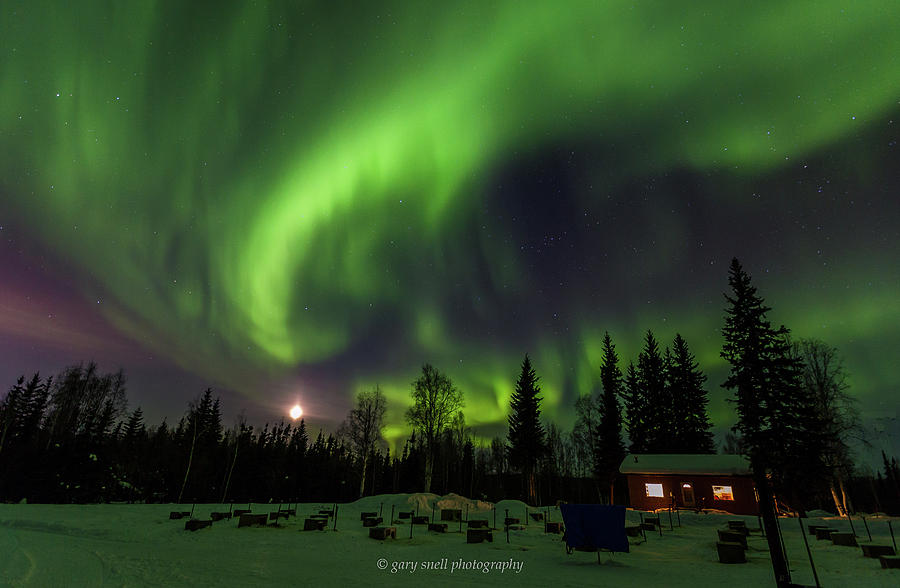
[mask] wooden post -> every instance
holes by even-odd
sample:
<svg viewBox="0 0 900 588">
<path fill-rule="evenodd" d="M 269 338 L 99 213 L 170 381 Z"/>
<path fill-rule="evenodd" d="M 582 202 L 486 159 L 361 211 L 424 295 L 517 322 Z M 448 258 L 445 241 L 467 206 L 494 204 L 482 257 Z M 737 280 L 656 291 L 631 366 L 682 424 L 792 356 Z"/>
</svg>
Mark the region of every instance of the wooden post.
<svg viewBox="0 0 900 588">
<path fill-rule="evenodd" d="M 892 523 L 889 519 L 889 521 L 887 521 L 892 541 L 892 545 L 893 547 L 895 552 L 897 551 L 897 547 L 894 534 L 892 527 Z"/>
<path fill-rule="evenodd" d="M 510 543 L 509 534 L 509 525 L 505 523 L 507 522 L 506 519 L 508 519 L 508 509 L 506 509 L 505 512 L 505 521 L 504 519 L 505 525 L 507 543 Z"/>
<path fill-rule="evenodd" d="M 670 527 L 670 531 L 672 531 L 674 530 L 672 513 L 672 509 L 670 506 L 669 511 Z"/>
<path fill-rule="evenodd" d="M 816 588 L 821 588 L 821 584 L 820 584 L 816 569 L 808 542 L 807 538 L 806 533 L 803 526 L 802 519 L 798 517 L 798 521 L 800 525 L 801 532 L 808 555 L 809 560 L 814 578 Z"/>
<path fill-rule="evenodd" d="M 783 557 L 785 562 L 790 562 L 787 556 L 786 549 L 784 542 L 782 530 L 780 526 L 780 521 L 776 515 L 776 527 L 778 536 L 780 541 L 782 557 Z"/>
<path fill-rule="evenodd" d="M 334 520 L 333 525 L 333 531 L 336 531 L 337 517 L 337 512 L 338 508 L 335 502 L 333 505 L 333 516 Z"/>
<path fill-rule="evenodd" d="M 645 542 L 646 540 L 646 536 L 644 528 L 644 523 L 643 512 L 639 512 L 640 520 L 640 527 L 642 536 L 644 540 Z"/>
<path fill-rule="evenodd" d="M 862 515 L 862 520 L 864 524 L 868 537 L 868 539 L 871 543 L 872 539 L 871 533 L 867 524 L 866 518 Z"/>
<path fill-rule="evenodd" d="M 778 526 L 778 521 L 774 503 L 774 499 L 765 470 L 764 460 L 760 459 L 758 450 L 751 455 L 751 465 L 753 473 L 753 479 L 758 493 L 760 513 L 765 531 L 777 588 L 783 588 L 791 585 L 790 570 L 785 556 Z"/>
<path fill-rule="evenodd" d="M 457 532 L 461 533 L 462 531 L 463 517 L 461 517 L 459 523 L 459 531 Z M 468 508 L 468 504 L 466 504 L 465 517 L 465 518 L 467 522 Z"/>
<path fill-rule="evenodd" d="M 676 509 L 675 511 L 678 524 L 679 527 L 681 527 L 680 517 L 680 513 L 679 509 Z"/>
<path fill-rule="evenodd" d="M 495 503 L 492 507 L 493 513 L 493 528 L 496 529 L 497 529 L 496 522 L 496 507 Z"/>
<path fill-rule="evenodd" d="M 195 507 L 195 503 L 192 503 L 192 507 L 190 517 L 188 518 L 193 519 L 193 515 Z"/>
<path fill-rule="evenodd" d="M 383 503 L 384 502 L 380 503 L 379 516 L 380 517 L 384 516 L 383 515 Z"/>
</svg>

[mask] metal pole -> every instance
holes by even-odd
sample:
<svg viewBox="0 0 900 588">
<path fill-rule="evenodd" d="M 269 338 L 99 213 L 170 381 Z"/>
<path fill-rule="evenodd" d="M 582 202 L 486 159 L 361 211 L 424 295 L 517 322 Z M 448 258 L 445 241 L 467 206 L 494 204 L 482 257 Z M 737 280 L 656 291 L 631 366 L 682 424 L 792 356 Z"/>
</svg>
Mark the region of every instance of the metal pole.
<svg viewBox="0 0 900 588">
<path fill-rule="evenodd" d="M 867 524 L 866 518 L 863 516 L 861 517 L 863 522 L 868 536 L 868 539 L 871 543 L 872 539 L 871 533 Z"/>
<path fill-rule="evenodd" d="M 670 527 L 670 531 L 672 531 L 674 530 L 672 513 L 672 509 L 670 506 L 669 511 Z"/>
<path fill-rule="evenodd" d="M 851 531 L 855 537 L 857 536 L 852 520 L 852 519 L 849 514 L 846 515 L 850 525 Z"/>
<path fill-rule="evenodd" d="M 798 517 L 798 521 L 800 525 L 801 532 L 808 555 L 809 560 L 814 578 L 815 582 L 816 588 L 821 588 L 821 584 L 820 584 L 816 569 L 806 535 L 806 533 L 803 526 L 802 519 Z"/>
<path fill-rule="evenodd" d="M 892 541 L 892 544 L 895 552 L 897 551 L 897 547 L 891 521 L 888 521 L 888 525 Z"/>
<path fill-rule="evenodd" d="M 337 517 L 337 507 L 336 502 L 333 506 L 334 521 L 333 526 L 333 531 L 336 531 Z"/>
<path fill-rule="evenodd" d="M 646 541 L 646 535 L 644 529 L 644 523 L 643 512 L 639 512 L 640 520 L 640 528 L 643 539 Z"/>
</svg>

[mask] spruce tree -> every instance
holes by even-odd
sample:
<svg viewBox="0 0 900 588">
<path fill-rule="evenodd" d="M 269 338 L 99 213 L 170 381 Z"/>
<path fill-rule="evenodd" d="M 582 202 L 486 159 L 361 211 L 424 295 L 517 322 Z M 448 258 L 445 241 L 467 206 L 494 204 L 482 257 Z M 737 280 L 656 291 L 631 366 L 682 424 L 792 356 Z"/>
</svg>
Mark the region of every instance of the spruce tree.
<svg viewBox="0 0 900 588">
<path fill-rule="evenodd" d="M 643 398 L 642 404 L 644 414 L 646 453 L 672 453 L 670 434 L 672 418 L 670 408 L 670 399 L 667 394 L 665 362 L 652 331 L 648 330 L 645 339 L 645 345 L 639 356 L 637 370 L 639 391 Z"/>
<path fill-rule="evenodd" d="M 509 429 L 508 433 L 510 462 L 513 466 L 521 469 L 526 487 L 527 500 L 531 504 L 536 504 L 535 468 L 546 450 L 545 432 L 540 421 L 540 401 L 541 403 L 539 380 L 527 354 L 522 363 L 521 372 L 511 399 L 511 413 L 508 418 Z"/>
<path fill-rule="evenodd" d="M 783 466 L 782 449 L 788 440 L 784 435 L 790 433 L 784 423 L 787 408 L 784 404 L 786 392 L 797 382 L 791 372 L 796 370 L 782 354 L 783 349 L 779 343 L 786 334 L 786 328 L 774 329 L 766 316 L 770 308 L 766 306 L 737 259 L 733 259 L 729 272 L 729 283 L 733 294 L 725 296 L 728 303 L 723 331 L 725 340 L 721 355 L 731 366 L 729 376 L 722 387 L 735 391 L 738 419 L 735 429 L 740 435 L 749 455 L 777 585 L 789 586 L 791 582 L 790 573 L 781 543 L 770 485 L 767 473 L 770 468 L 777 474 Z"/>
<path fill-rule="evenodd" d="M 706 454 L 715 453 L 712 432 L 707 410 L 708 399 L 704 384 L 707 379 L 700 369 L 686 342 L 680 334 L 676 334 L 673 344 L 673 350 L 667 372 L 668 376 L 669 395 L 672 400 L 674 419 L 674 450 L 678 453 L 697 453 Z"/>
<path fill-rule="evenodd" d="M 629 362 L 625 378 L 625 390 L 624 399 L 627 428 L 629 439 L 629 451 L 634 454 L 647 453 L 648 432 L 648 414 L 647 401 L 642 389 L 638 372 L 633 362 Z"/>
<path fill-rule="evenodd" d="M 625 456 L 625 450 L 622 438 L 622 416 L 619 398 L 623 393 L 623 376 L 618 364 L 618 356 L 608 331 L 603 340 L 603 357 L 601 362 L 600 377 L 602 390 L 598 405 L 600 416 L 596 437 L 595 460 L 597 477 L 601 484 L 609 485 L 609 503 L 612 504 L 614 499 L 614 481 L 621 463 Z"/>
<path fill-rule="evenodd" d="M 141 407 L 137 407 L 128 420 L 125 427 L 125 440 L 127 444 L 132 444 L 145 434 L 145 426 L 143 420 L 143 415 Z"/>
</svg>

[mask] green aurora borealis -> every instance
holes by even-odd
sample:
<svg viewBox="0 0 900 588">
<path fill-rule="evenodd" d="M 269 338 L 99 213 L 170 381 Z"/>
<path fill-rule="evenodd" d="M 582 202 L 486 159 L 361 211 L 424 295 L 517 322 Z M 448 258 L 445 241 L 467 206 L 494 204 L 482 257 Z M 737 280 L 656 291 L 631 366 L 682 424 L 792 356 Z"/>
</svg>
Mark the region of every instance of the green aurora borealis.
<svg viewBox="0 0 900 588">
<path fill-rule="evenodd" d="M 390 400 L 388 437 L 398 439 L 410 383 L 425 360 L 445 370 L 466 394 L 466 419 L 486 434 L 503 421 L 520 359 L 528 350 L 544 383 L 546 414 L 569 426 L 574 396 L 591 390 L 603 330 L 610 331 L 627 361 L 649 327 L 666 343 L 680 330 L 710 377 L 712 419 L 720 426 L 730 424 L 718 356 L 727 261 L 740 256 L 774 312 L 799 337 L 820 337 L 843 351 L 864 414 L 896 415 L 899 374 L 890 360 L 900 348 L 900 260 L 896 120 L 900 114 L 900 5 L 874 2 L 564 2 L 214 2 L 4 2 L 0 22 L 0 236 L 15 235 L 18 268 L 46 254 L 76 287 L 59 296 L 97 306 L 113 331 L 218 387 L 238 392 L 250 403 L 279 410 L 298 394 L 312 419 L 341 420 L 353 391 L 380 382 Z M 12 345 L 12 314 L 29 308 L 10 297 L 0 321 L 1 345 Z M 34 365 L 3 365 L 3 374 L 43 368 L 39 344 Z M 179 407 L 200 390 L 177 390 Z M 69 362 L 97 351 L 88 345 Z"/>
</svg>

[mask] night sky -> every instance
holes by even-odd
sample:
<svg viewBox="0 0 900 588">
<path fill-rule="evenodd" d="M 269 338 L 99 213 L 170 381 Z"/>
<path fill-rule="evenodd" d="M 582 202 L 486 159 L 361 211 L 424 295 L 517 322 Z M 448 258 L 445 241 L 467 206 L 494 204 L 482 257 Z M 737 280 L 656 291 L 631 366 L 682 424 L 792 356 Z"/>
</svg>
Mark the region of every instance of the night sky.
<svg viewBox="0 0 900 588">
<path fill-rule="evenodd" d="M 567 429 L 573 422 L 573 401 L 594 386 L 603 332 L 609 330 L 625 361 L 636 356 L 647 328 L 666 344 L 680 331 L 709 376 L 710 412 L 719 433 L 736 418 L 721 387 L 727 368 L 719 358 L 728 262 L 737 255 L 773 310 L 769 318 L 801 337 L 819 338 L 840 349 L 873 441 L 896 452 L 900 337 L 900 7 L 894 0 L 857 2 L 503 2 L 9 2 L 0 8 L 0 383 L 5 390 L 23 373 L 53 374 L 67 365 L 93 359 L 105 370 L 126 369 L 131 407 L 142 405 L 149 423 L 176 420 L 207 385 L 222 397 L 227 426 L 241 409 L 255 425 L 279 419 L 298 400 L 311 424 L 332 427 L 345 416 L 354 393 L 379 383 L 389 399 L 387 436 L 394 442 L 408 431 L 402 419 L 412 382 L 426 361 L 447 372 L 464 393 L 466 421 L 483 437 L 504 431 L 508 401 L 525 351 L 542 377 L 545 415 Z"/>
</svg>

